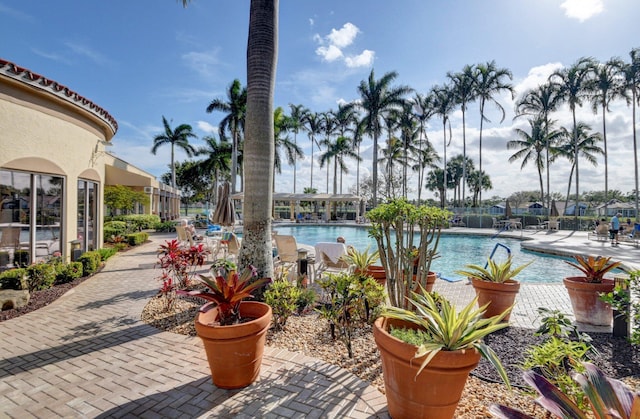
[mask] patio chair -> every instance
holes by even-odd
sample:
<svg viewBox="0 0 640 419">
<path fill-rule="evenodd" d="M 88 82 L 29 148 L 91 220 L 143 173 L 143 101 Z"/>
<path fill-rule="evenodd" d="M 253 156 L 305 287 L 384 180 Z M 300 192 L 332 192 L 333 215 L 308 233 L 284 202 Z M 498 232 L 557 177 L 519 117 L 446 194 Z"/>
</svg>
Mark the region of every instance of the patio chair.
<svg viewBox="0 0 640 419">
<path fill-rule="evenodd" d="M 279 235 L 277 234 L 273 236 L 277 250 L 277 255 L 274 259 L 274 267 L 283 272 L 287 270 L 297 271 L 298 266 L 299 252 L 305 250 L 298 247 L 295 237 L 291 235 Z"/>
<path fill-rule="evenodd" d="M 19 227 L 8 226 L 2 228 L 2 233 L 0 237 L 0 248 L 8 248 L 17 249 L 20 244 L 20 236 L 21 228 Z"/>
<path fill-rule="evenodd" d="M 187 232 L 184 226 L 180 225 L 176 225 L 178 226 L 175 226 L 177 235 L 177 238 L 182 245 L 191 245 L 192 239 L 188 233 Z"/>
<path fill-rule="evenodd" d="M 232 259 L 237 262 L 237 259 L 239 255 L 240 247 L 240 242 L 238 238 L 235 233 L 231 232 L 225 232 L 220 242 L 223 247 L 224 251 L 224 258 Z"/>
<path fill-rule="evenodd" d="M 557 217 L 551 217 L 547 223 L 547 226 L 548 230 L 559 230 L 559 225 L 560 223 Z"/>
<path fill-rule="evenodd" d="M 316 258 L 319 262 L 319 266 L 316 268 L 315 277 L 320 279 L 325 272 L 331 273 L 346 272 L 350 272 L 353 267 L 341 257 L 348 255 L 347 254 L 347 245 L 343 243 L 331 242 L 320 242 L 315 245 Z"/>
</svg>

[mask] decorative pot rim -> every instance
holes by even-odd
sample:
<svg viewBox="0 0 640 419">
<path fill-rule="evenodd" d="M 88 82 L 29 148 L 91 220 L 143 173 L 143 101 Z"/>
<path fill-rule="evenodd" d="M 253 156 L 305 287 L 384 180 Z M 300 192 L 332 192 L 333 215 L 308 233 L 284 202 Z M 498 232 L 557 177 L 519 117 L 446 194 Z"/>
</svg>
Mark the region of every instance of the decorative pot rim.
<svg viewBox="0 0 640 419">
<path fill-rule="evenodd" d="M 509 279 L 503 282 L 492 281 L 484 280 L 480 278 L 474 277 L 469 277 L 472 281 L 475 285 L 475 283 L 490 284 L 503 284 L 506 286 L 518 286 L 520 285 L 520 281 L 512 279 Z"/>
<path fill-rule="evenodd" d="M 575 276 L 571 277 L 565 277 L 563 278 L 563 282 L 577 283 L 586 284 L 590 284 L 599 285 L 604 284 L 609 285 L 614 283 L 614 279 L 612 278 L 605 277 L 602 281 L 597 282 L 587 281 L 585 276 Z"/>
</svg>

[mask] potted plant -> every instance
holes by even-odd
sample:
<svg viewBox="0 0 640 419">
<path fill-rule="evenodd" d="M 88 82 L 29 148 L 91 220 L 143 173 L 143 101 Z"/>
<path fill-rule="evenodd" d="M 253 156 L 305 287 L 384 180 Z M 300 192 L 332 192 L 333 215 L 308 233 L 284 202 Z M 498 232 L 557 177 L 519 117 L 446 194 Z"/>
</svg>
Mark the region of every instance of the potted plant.
<svg viewBox="0 0 640 419">
<path fill-rule="evenodd" d="M 212 277 L 202 275 L 198 276 L 206 288 L 201 290 L 179 290 L 178 294 L 202 298 L 208 302 L 201 307 L 195 319 L 196 332 L 203 341 L 212 375 L 213 383 L 219 388 L 232 389 L 246 387 L 257 379 L 259 374 L 267 331 L 271 322 L 272 310 L 266 303 L 242 301 L 251 297 L 253 292 L 269 281 L 268 278 L 255 280 L 255 270 L 251 267 L 246 269 L 241 276 L 234 270 L 218 269 Z"/>
<path fill-rule="evenodd" d="M 379 250 L 371 251 L 370 246 L 368 246 L 364 251 L 360 251 L 354 248 L 350 248 L 346 255 L 341 258 L 355 267 L 354 273 L 357 275 L 365 275 L 374 278 L 379 283 L 384 286 L 386 282 L 386 275 L 383 267 L 374 265 L 379 259 Z"/>
<path fill-rule="evenodd" d="M 389 415 L 398 418 L 452 418 L 469 374 L 478 365 L 481 355 L 493 364 L 506 384 L 510 387 L 506 371 L 492 349 L 483 342 L 484 336 L 508 326 L 502 321 L 508 311 L 486 320 L 482 315 L 486 307 L 475 308 L 476 298 L 458 313 L 447 299 L 423 291 L 420 293 L 412 292 L 410 299 L 415 311 L 394 307 L 386 307 L 374 324 L 374 336 L 381 358 Z"/>
<path fill-rule="evenodd" d="M 584 276 L 568 277 L 564 278 L 563 281 L 569 295 L 576 321 L 582 323 L 600 326 L 610 326 L 612 322 L 612 309 L 610 305 L 599 298 L 600 294 L 612 292 L 614 288 L 614 279 L 604 278 L 605 274 L 620 266 L 621 262 L 611 262 L 611 257 L 601 257 L 574 255 L 575 262 L 566 261 L 566 263 L 582 272 Z"/>
<path fill-rule="evenodd" d="M 436 274 L 430 271 L 431 261 L 437 257 L 437 249 L 442 228 L 452 214 L 446 210 L 425 205 L 418 207 L 401 198 L 382 204 L 368 212 L 367 216 L 371 223 L 369 234 L 375 239 L 378 246 L 379 256 L 387 278 L 386 283 L 390 304 L 395 307 L 408 308 L 409 304 L 407 299 L 412 291 L 423 289 L 430 293 L 436 278 Z"/>
<path fill-rule="evenodd" d="M 530 262 L 512 269 L 512 257 L 510 256 L 503 262 L 497 262 L 490 258 L 485 267 L 473 264 L 466 265 L 466 269 L 455 271 L 457 273 L 468 277 L 475 290 L 478 300 L 479 307 L 489 304 L 484 315 L 487 317 L 492 317 L 504 312 L 508 308 L 514 305 L 515 299 L 520 287 L 520 283 L 513 278 L 533 262 Z M 510 312 L 504 318 L 505 322 L 509 320 L 510 316 Z"/>
</svg>

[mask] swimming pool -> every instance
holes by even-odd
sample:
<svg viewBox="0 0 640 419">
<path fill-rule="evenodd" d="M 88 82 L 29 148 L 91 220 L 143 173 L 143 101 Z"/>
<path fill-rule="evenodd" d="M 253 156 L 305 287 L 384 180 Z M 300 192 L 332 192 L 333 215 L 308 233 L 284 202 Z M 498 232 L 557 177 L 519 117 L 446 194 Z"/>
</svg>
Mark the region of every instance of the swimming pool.
<svg viewBox="0 0 640 419">
<path fill-rule="evenodd" d="M 563 277 L 579 275 L 579 271 L 563 262 L 571 259 L 522 250 L 520 244 L 520 240 L 501 237 L 494 239 L 488 236 L 460 235 L 448 235 L 446 233 L 441 236 L 438 252 L 441 256 L 432 262 L 431 270 L 439 273 L 442 277 L 455 280 L 463 279 L 455 271 L 464 268 L 464 265 L 470 263 L 484 266 L 496 243 L 500 243 L 510 248 L 514 261 L 514 266 L 519 266 L 530 261 L 534 262 L 520 273 L 517 278 L 522 282 L 535 283 L 561 283 Z M 372 249 L 378 249 L 375 240 L 369 237 L 367 228 L 362 227 L 338 225 L 292 226 L 277 226 L 273 228 L 280 234 L 295 236 L 297 242 L 303 244 L 314 245 L 319 242 L 334 242 L 338 236 L 344 236 L 346 242 L 359 250 L 363 250 L 370 245 Z M 499 247 L 494 256 L 494 260 L 505 260 L 508 252 Z"/>
</svg>

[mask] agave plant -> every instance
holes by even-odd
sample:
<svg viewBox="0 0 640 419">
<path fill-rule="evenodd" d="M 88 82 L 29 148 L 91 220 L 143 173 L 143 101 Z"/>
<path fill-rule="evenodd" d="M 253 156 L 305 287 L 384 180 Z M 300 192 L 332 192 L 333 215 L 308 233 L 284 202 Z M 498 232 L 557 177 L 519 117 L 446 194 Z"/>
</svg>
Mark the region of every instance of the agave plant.
<svg viewBox="0 0 640 419">
<path fill-rule="evenodd" d="M 212 308 L 218 307 L 218 320 L 221 325 L 230 325 L 239 323 L 241 321 L 239 308 L 242 300 L 253 297 L 252 293 L 270 280 L 269 278 L 265 278 L 251 281 L 256 277 L 256 270 L 251 266 L 244 270 L 241 276 L 234 270 L 227 271 L 221 268 L 213 277 L 202 275 L 198 276 L 201 281 L 208 289 L 202 290 L 180 290 L 176 292 L 180 295 L 185 295 L 197 297 L 215 303 L 215 305 L 207 304 L 201 307 L 201 311 L 206 311 Z"/>
<path fill-rule="evenodd" d="M 510 256 L 503 262 L 497 262 L 489 258 L 487 265 L 483 267 L 479 265 L 471 264 L 466 265 L 467 270 L 459 270 L 455 272 L 466 277 L 471 277 L 490 282 L 501 283 L 511 280 L 524 269 L 529 266 L 532 262 L 530 262 L 512 269 L 512 257 Z"/>
<path fill-rule="evenodd" d="M 589 401 L 591 408 L 591 412 L 596 419 L 615 418 L 628 419 L 640 417 L 640 394 L 632 392 L 630 388 L 622 382 L 608 377 L 596 366 L 584 361 L 585 372 L 580 374 L 574 374 L 573 378 L 582 388 Z M 587 414 L 580 409 L 577 404 L 544 377 L 532 371 L 528 371 L 523 374 L 524 380 L 541 395 L 536 401 L 549 412 L 557 417 L 566 418 L 587 419 Z M 489 409 L 494 417 L 506 419 L 520 419 L 533 418 L 516 409 L 501 405 L 493 404 Z"/>
<path fill-rule="evenodd" d="M 599 257 L 590 256 L 586 257 L 579 255 L 575 255 L 574 258 L 577 263 L 567 261 L 564 262 L 574 267 L 584 273 L 586 282 L 595 283 L 601 283 L 605 274 L 621 265 L 621 262 L 610 262 L 612 257 L 605 257 L 597 256 Z"/>
<path fill-rule="evenodd" d="M 407 321 L 418 325 L 428 336 L 424 343 L 418 346 L 415 356 L 417 358 L 426 356 L 418 372 L 418 375 L 440 351 L 450 351 L 475 349 L 494 366 L 506 385 L 510 387 L 509 381 L 504 367 L 495 353 L 482 339 L 486 336 L 509 325 L 502 321 L 510 309 L 499 315 L 487 319 L 483 318 L 483 314 L 489 304 L 476 309 L 477 297 L 459 312 L 445 297 L 436 298 L 422 289 L 420 293 L 412 292 L 409 301 L 415 308 L 415 312 L 391 306 L 385 307 L 381 316 Z"/>
<path fill-rule="evenodd" d="M 379 250 L 371 251 L 370 248 L 372 246 L 368 246 L 364 251 L 360 251 L 356 249 L 350 249 L 346 255 L 341 258 L 351 265 L 353 265 L 362 272 L 365 272 L 367 268 L 375 263 L 379 260 Z"/>
</svg>

